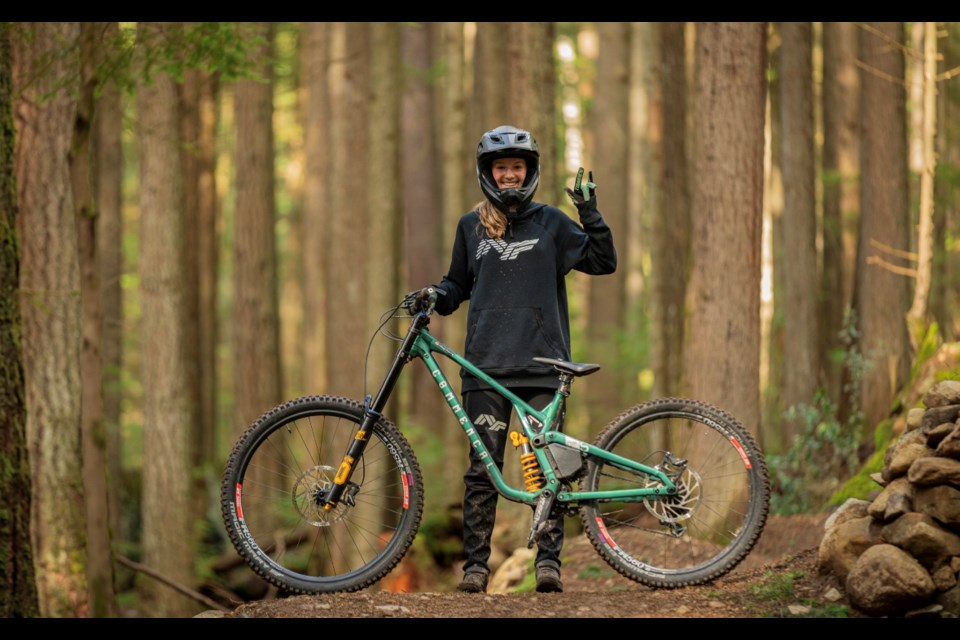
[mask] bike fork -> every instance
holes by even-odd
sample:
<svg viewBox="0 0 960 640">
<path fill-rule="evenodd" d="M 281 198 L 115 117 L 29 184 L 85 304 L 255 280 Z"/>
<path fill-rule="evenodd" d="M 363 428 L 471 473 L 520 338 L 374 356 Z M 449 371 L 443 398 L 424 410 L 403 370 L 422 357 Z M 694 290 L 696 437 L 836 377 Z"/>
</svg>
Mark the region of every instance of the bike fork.
<svg viewBox="0 0 960 640">
<path fill-rule="evenodd" d="M 369 435 L 378 421 L 382 418 L 382 412 L 405 365 L 410 361 L 412 346 L 419 334 L 421 329 L 429 320 L 425 315 L 421 315 L 413 322 L 387 373 L 375 399 L 371 403 L 371 395 L 364 398 L 364 411 L 363 418 L 341 461 L 330 489 L 317 499 L 326 511 L 334 509 L 339 503 L 344 495 L 353 472 L 355 462 L 360 459 L 369 439 Z M 346 499 L 348 502 L 357 489 L 353 489 Z"/>
</svg>

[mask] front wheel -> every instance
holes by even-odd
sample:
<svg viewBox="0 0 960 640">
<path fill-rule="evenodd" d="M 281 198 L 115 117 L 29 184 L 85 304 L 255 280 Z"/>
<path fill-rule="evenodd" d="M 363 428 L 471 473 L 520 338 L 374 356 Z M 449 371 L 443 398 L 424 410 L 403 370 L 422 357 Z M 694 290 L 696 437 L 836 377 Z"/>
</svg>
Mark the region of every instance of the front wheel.
<svg viewBox="0 0 960 640">
<path fill-rule="evenodd" d="M 737 565 L 754 546 L 764 528 L 769 508 L 769 479 L 765 461 L 754 439 L 735 418 L 720 409 L 700 401 L 666 397 L 637 405 L 614 419 L 597 437 L 594 445 L 618 455 L 659 469 L 671 477 L 679 491 L 676 495 L 632 501 L 592 500 L 581 503 L 581 518 L 589 540 L 606 562 L 627 578 L 655 588 L 674 588 L 705 583 L 720 577 Z M 580 487 L 586 491 L 604 491 L 642 487 L 652 488 L 660 484 L 658 480 L 611 465 L 600 458 L 590 460 Z"/>
<path fill-rule="evenodd" d="M 323 508 L 323 496 L 330 487 L 349 444 L 363 420 L 363 405 L 345 398 L 324 396 L 295 399 L 270 410 L 251 425 L 237 442 L 227 462 L 221 492 L 221 506 L 226 529 L 236 550 L 259 576 L 288 593 L 312 594 L 361 590 L 377 582 L 387 574 L 407 552 L 417 532 L 423 509 L 421 472 L 411 446 L 394 424 L 383 417 L 374 425 L 363 454 L 353 464 L 353 472 L 338 506 L 330 511 Z"/>
</svg>

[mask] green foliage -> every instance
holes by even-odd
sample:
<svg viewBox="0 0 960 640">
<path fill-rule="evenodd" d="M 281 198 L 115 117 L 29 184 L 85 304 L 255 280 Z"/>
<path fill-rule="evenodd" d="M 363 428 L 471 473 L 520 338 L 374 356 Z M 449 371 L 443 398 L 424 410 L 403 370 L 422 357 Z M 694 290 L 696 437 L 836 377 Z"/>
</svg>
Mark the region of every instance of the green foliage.
<svg viewBox="0 0 960 640">
<path fill-rule="evenodd" d="M 794 587 L 797 580 L 805 576 L 802 571 L 792 570 L 778 575 L 768 570 L 764 575 L 764 582 L 751 586 L 750 591 L 760 600 L 782 605 L 785 607 L 796 600 Z M 781 617 L 800 618 L 848 618 L 848 610 L 846 606 L 829 603 L 822 607 L 814 600 L 805 600 L 798 603 L 808 608 L 801 614 L 793 614 L 784 609 Z"/>
<path fill-rule="evenodd" d="M 852 477 L 842 484 L 826 502 L 827 506 L 839 506 L 843 504 L 849 499 L 868 499 L 871 492 L 877 489 L 877 483 L 869 476 L 882 470 L 886 451 L 893 437 L 892 420 L 887 419 L 878 426 L 875 433 L 876 448 L 874 452 L 858 472 Z"/>
<path fill-rule="evenodd" d="M 939 383 L 940 382 L 946 380 L 960 381 L 960 369 L 953 369 L 949 370 L 939 371 L 935 373 L 935 381 Z"/>
<path fill-rule="evenodd" d="M 859 393 L 864 374 L 870 363 L 863 358 L 857 346 L 858 333 L 853 312 L 848 308 L 844 328 L 840 335 L 844 346 L 842 360 L 850 377 L 842 390 L 848 397 L 849 412 L 845 418 L 841 418 L 839 407 L 824 389 L 817 390 L 811 405 L 801 404 L 790 407 L 785 413 L 786 419 L 797 420 L 801 423 L 800 432 L 785 453 L 768 455 L 769 468 L 776 487 L 771 500 L 772 512 L 785 515 L 808 512 L 817 507 L 835 490 L 841 479 L 855 473 L 859 462 L 857 454 L 863 429 L 864 415 L 859 404 Z"/>
<path fill-rule="evenodd" d="M 255 58 L 255 53 L 266 40 L 254 30 L 252 23 L 224 22 L 185 22 L 182 29 L 167 29 L 147 35 L 137 28 L 137 23 L 122 23 L 119 35 L 105 41 L 105 58 L 97 73 L 101 85 L 111 81 L 131 94 L 140 82 L 149 83 L 157 73 L 166 73 L 181 83 L 186 69 L 199 69 L 216 74 L 227 80 L 243 78 L 261 79 L 254 69 L 266 61 Z M 140 65 L 136 64 L 139 55 Z"/>
<path fill-rule="evenodd" d="M 764 581 L 750 587 L 750 591 L 761 600 L 786 603 L 794 598 L 794 582 L 805 575 L 802 571 L 792 570 L 782 574 L 776 574 L 772 571 L 765 572 L 764 577 Z"/>
<path fill-rule="evenodd" d="M 449 514 L 445 512 L 425 515 L 416 538 L 422 538 L 424 550 L 433 558 L 436 566 L 449 567 L 463 557 L 463 541 L 459 536 L 451 535 L 451 526 Z"/>
<path fill-rule="evenodd" d="M 510 591 L 513 593 L 533 593 L 536 589 L 536 581 L 534 560 L 532 558 L 529 562 L 529 570 L 519 584 Z"/>
<path fill-rule="evenodd" d="M 849 608 L 845 605 L 840 605 L 832 603 L 828 603 L 822 608 L 812 605 L 810 613 L 804 616 L 806 618 L 849 618 Z"/>
<path fill-rule="evenodd" d="M 578 577 L 584 579 L 605 579 L 617 575 L 610 569 L 600 565 L 591 563 L 584 566 L 578 574 Z"/>
<path fill-rule="evenodd" d="M 925 362 L 935 354 L 940 345 L 940 341 L 938 324 L 934 322 L 927 328 L 925 333 L 918 341 L 917 352 L 911 370 L 910 379 L 912 383 L 920 373 Z"/>
</svg>

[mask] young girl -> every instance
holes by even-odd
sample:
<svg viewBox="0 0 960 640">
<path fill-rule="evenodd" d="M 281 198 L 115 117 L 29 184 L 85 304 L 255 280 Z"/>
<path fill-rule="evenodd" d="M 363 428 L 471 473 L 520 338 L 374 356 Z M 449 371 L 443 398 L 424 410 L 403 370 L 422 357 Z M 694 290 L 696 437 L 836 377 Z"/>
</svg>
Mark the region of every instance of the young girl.
<svg viewBox="0 0 960 640">
<path fill-rule="evenodd" d="M 464 301 L 470 300 L 464 356 L 537 409 L 551 401 L 558 383 L 556 370 L 531 360 L 537 356 L 569 360 L 571 352 L 565 275 L 573 269 L 596 276 L 615 272 L 617 259 L 611 232 L 596 207 L 596 197 L 566 189 L 577 209 L 580 225 L 556 207 L 532 201 L 539 182 L 540 168 L 538 146 L 530 132 L 511 126 L 500 126 L 484 134 L 477 150 L 477 176 L 485 199 L 459 220 L 449 269 L 439 285 L 435 310 L 442 315 L 452 314 Z M 494 527 L 498 497 L 482 462 L 470 451 L 470 465 L 464 477 L 464 577 L 457 589 L 468 592 L 485 592 L 488 583 L 491 535 Z M 461 370 L 463 407 L 501 471 L 512 405 L 477 378 Z M 539 592 L 561 592 L 560 556 L 563 540 L 562 519 L 553 519 L 539 539 L 536 561 L 536 587 Z"/>
</svg>

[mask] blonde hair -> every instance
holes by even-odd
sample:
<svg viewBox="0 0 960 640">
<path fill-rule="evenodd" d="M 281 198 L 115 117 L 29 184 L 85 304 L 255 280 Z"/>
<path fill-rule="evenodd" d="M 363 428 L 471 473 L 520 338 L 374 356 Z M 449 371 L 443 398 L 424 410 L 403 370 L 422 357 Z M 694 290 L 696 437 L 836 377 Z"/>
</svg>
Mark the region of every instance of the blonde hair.
<svg viewBox="0 0 960 640">
<path fill-rule="evenodd" d="M 507 224 L 507 219 L 505 215 L 495 207 L 490 201 L 485 199 L 475 206 L 480 218 L 480 223 L 485 230 L 488 236 L 493 239 L 498 239 L 502 238 L 505 232 Z"/>
</svg>

